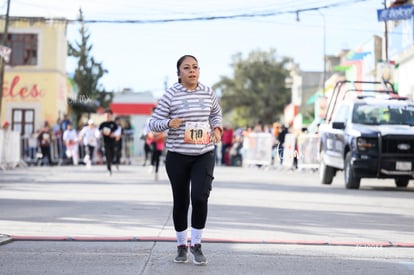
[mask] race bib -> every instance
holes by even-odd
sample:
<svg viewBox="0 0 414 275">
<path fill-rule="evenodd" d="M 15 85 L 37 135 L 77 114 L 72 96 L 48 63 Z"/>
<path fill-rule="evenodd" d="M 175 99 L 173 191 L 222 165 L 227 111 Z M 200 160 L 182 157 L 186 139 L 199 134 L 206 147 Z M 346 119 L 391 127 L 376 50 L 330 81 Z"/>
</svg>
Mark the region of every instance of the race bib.
<svg viewBox="0 0 414 275">
<path fill-rule="evenodd" d="M 111 128 L 107 127 L 105 127 L 103 128 L 103 132 L 105 135 L 109 135 L 111 132 Z"/>
<path fill-rule="evenodd" d="M 96 140 L 94 139 L 96 138 L 90 137 L 89 136 L 88 143 L 90 145 L 94 145 Z"/>
<path fill-rule="evenodd" d="M 186 122 L 185 125 L 185 130 L 184 141 L 185 143 L 196 144 L 209 144 L 210 142 L 210 127 L 208 122 Z"/>
</svg>

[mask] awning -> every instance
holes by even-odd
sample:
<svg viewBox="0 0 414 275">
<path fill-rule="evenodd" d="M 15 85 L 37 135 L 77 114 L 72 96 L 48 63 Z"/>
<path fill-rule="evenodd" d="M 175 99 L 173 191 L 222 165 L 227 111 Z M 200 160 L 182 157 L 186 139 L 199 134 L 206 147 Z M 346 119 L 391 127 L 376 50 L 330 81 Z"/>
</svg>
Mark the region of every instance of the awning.
<svg viewBox="0 0 414 275">
<path fill-rule="evenodd" d="M 351 51 L 347 54 L 346 59 L 346 60 L 353 61 L 361 60 L 365 58 L 364 57 L 371 54 L 371 52 L 357 52 Z"/>
</svg>

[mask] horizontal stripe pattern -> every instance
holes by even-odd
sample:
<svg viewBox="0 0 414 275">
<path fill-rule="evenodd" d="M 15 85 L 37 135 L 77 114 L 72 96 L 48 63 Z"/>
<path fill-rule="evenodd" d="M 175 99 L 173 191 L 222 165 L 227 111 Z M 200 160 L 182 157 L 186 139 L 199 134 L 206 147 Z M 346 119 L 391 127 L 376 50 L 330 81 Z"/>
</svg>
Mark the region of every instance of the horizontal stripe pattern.
<svg viewBox="0 0 414 275">
<path fill-rule="evenodd" d="M 187 155 L 201 155 L 214 149 L 214 143 L 204 144 L 194 144 L 184 143 L 185 122 L 177 129 L 168 129 L 168 122 L 174 118 L 182 118 L 186 122 L 209 122 L 212 131 L 216 126 L 222 128 L 222 111 L 215 93 L 211 88 L 200 83 L 195 91 L 188 91 L 181 83 L 176 83 L 165 92 L 159 101 L 153 114 L 149 120 L 149 128 L 155 132 L 160 132 L 168 130 L 166 145 L 167 150 Z"/>
</svg>

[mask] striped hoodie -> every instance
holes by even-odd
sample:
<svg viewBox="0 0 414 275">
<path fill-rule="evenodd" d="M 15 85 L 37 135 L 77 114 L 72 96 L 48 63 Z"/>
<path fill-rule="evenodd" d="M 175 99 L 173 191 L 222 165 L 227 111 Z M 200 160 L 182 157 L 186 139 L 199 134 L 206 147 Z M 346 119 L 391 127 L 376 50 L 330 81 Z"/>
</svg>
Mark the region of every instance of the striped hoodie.
<svg viewBox="0 0 414 275">
<path fill-rule="evenodd" d="M 149 127 L 151 131 L 158 132 L 168 131 L 166 142 L 166 147 L 169 151 L 187 155 L 201 155 L 214 149 L 214 144 L 209 141 L 205 144 L 199 143 L 188 143 L 183 140 L 187 129 L 187 136 L 191 129 L 187 122 L 200 123 L 206 123 L 208 126 L 208 134 L 211 134 L 213 129 L 217 127 L 222 128 L 222 111 L 217 99 L 215 92 L 209 87 L 199 83 L 195 91 L 188 91 L 181 83 L 176 83 L 166 91 L 161 98 L 153 114 L 149 120 Z M 168 122 L 174 118 L 180 118 L 184 119 L 184 123 L 177 129 L 168 128 Z"/>
</svg>

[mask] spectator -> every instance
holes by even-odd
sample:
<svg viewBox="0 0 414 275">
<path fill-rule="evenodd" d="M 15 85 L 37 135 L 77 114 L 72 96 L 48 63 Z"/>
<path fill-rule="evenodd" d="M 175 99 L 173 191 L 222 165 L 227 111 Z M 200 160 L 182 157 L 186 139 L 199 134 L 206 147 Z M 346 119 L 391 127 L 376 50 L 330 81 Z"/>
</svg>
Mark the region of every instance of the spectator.
<svg viewBox="0 0 414 275">
<path fill-rule="evenodd" d="M 63 136 L 63 140 L 65 144 L 66 148 L 66 153 L 67 157 L 72 159 L 73 165 L 78 165 L 79 161 L 79 157 L 78 146 L 79 146 L 78 141 L 78 136 L 77 132 L 73 127 L 72 123 L 68 123 L 67 125 L 67 129 L 64 131 Z"/>
<path fill-rule="evenodd" d="M 6 148 L 10 146 L 9 143 L 10 138 L 11 140 L 10 133 L 10 125 L 8 121 L 4 121 L 1 128 L 3 136 L 2 141 L 2 142 L 0 145 L 0 146 L 4 146 L 4 148 Z M 0 154 L 0 158 L 1 156 L 0 162 L 0 166 L 3 162 L 7 166 L 9 161 L 10 161 L 6 155 L 7 154 L 1 154 L 1 151 Z M 0 167 L 1 169 L 1 165 Z"/>
<path fill-rule="evenodd" d="M 62 159 L 63 153 L 64 152 L 63 147 L 64 149 L 63 142 L 63 135 L 62 137 L 63 132 L 61 129 L 61 120 L 62 119 L 58 118 L 55 124 L 52 128 L 53 137 L 54 137 L 53 139 L 56 143 L 57 154 L 60 159 Z"/>
<path fill-rule="evenodd" d="M 62 126 L 60 127 L 61 129 L 62 134 L 66 129 L 67 131 L 67 125 L 71 123 L 71 121 L 68 115 L 69 114 L 64 114 L 63 121 L 62 119 L 60 125 Z"/>
<path fill-rule="evenodd" d="M 4 121 L 2 125 L 2 129 L 4 130 L 8 130 L 9 129 L 10 123 L 8 121 Z"/>
<path fill-rule="evenodd" d="M 52 136 L 53 134 L 48 122 L 46 121 L 45 120 L 44 126 L 40 131 L 38 137 L 38 143 L 40 147 L 42 156 L 41 163 L 41 165 L 47 164 L 48 165 L 53 165 L 54 163 L 52 162 L 51 153 L 51 148 Z"/>
<path fill-rule="evenodd" d="M 31 164 L 33 164 L 37 162 L 36 159 L 37 158 L 39 145 L 38 144 L 38 136 L 40 132 L 40 130 L 36 130 L 38 131 L 31 133 L 33 134 L 28 135 L 28 145 L 26 153 L 27 159 L 27 161 Z"/>
<path fill-rule="evenodd" d="M 238 135 L 234 137 L 233 143 L 229 152 L 231 166 L 242 166 L 242 156 L 241 152 L 243 145 L 243 140 L 241 135 Z"/>
<path fill-rule="evenodd" d="M 261 122 L 263 121 L 258 121 L 256 125 L 254 127 L 253 131 L 256 133 L 261 133 L 265 132 L 265 128 L 263 123 Z"/>
<path fill-rule="evenodd" d="M 152 157 L 151 163 L 154 168 L 155 176 L 155 180 L 158 180 L 158 173 L 160 161 L 161 156 L 164 149 L 165 144 L 166 134 L 165 132 L 153 132 L 152 134 L 153 138 Z"/>
<path fill-rule="evenodd" d="M 272 157 L 271 162 L 273 166 L 274 162 L 275 157 L 279 155 L 278 148 L 278 137 L 280 133 L 280 129 L 281 127 L 279 123 L 278 122 L 274 122 L 272 126 L 272 128 L 271 133 L 273 137 L 272 152 Z"/>
<path fill-rule="evenodd" d="M 91 119 L 88 120 L 88 125 L 83 127 L 79 134 L 79 140 L 81 140 L 83 145 L 85 149 L 86 154 L 84 160 L 84 161 L 87 166 L 91 166 L 92 165 L 94 160 L 95 148 L 97 148 L 100 136 L 100 132 L 99 131 L 95 126 L 94 121 Z"/>
<path fill-rule="evenodd" d="M 125 121 L 126 124 L 124 128 L 124 149 L 125 159 L 125 163 L 129 165 L 131 164 L 131 151 L 133 147 L 134 137 L 134 130 L 129 121 Z"/>
<path fill-rule="evenodd" d="M 115 137 L 116 137 L 115 133 L 118 127 L 118 126 L 112 119 L 113 114 L 112 110 L 108 109 L 105 111 L 106 117 L 106 121 L 102 122 L 99 127 L 99 129 L 103 137 L 105 155 L 107 167 L 110 177 L 112 174 L 112 163 L 114 154 L 115 144 Z"/>
<path fill-rule="evenodd" d="M 152 164 L 151 161 L 152 157 L 153 141 L 153 136 L 152 132 L 147 132 L 146 136 L 145 134 L 144 148 L 144 152 L 145 156 L 143 166 L 146 166 L 146 162 L 149 161 L 151 165 Z"/>
<path fill-rule="evenodd" d="M 72 122 L 71 121 L 68 115 L 69 114 L 64 114 L 63 120 L 62 118 L 60 125 L 61 137 L 61 138 L 59 141 L 61 145 L 61 154 L 59 157 L 63 159 L 65 159 L 67 158 L 66 151 L 66 146 L 64 141 L 63 143 L 63 134 L 67 129 L 67 125 Z"/>
<path fill-rule="evenodd" d="M 278 146 L 278 150 L 280 161 L 281 166 L 283 163 L 284 145 L 286 136 L 288 132 L 288 128 L 283 124 L 281 126 L 281 131 L 278 136 L 278 142 L 279 142 Z"/>
<path fill-rule="evenodd" d="M 233 139 L 233 129 L 232 129 L 228 127 L 224 127 L 223 129 L 223 133 L 221 141 L 221 164 L 224 165 L 228 165 L 230 164 L 229 157 L 229 151 L 232 145 Z"/>
<path fill-rule="evenodd" d="M 123 129 L 120 118 L 118 117 L 115 118 L 115 122 L 117 125 L 117 129 L 114 134 L 115 135 L 114 152 L 113 164 L 115 164 L 117 169 L 118 170 L 119 170 L 119 166 L 121 162 L 122 155 L 123 139 L 124 130 Z"/>
<path fill-rule="evenodd" d="M 149 160 L 151 164 L 151 162 L 152 156 L 151 158 L 153 144 L 152 146 L 153 138 L 153 136 L 149 128 L 149 119 L 151 118 L 148 118 L 142 132 L 141 138 L 144 142 L 144 159 L 143 166 L 146 166 L 147 161 Z M 152 109 L 152 113 L 154 112 L 155 108 L 154 106 Z M 152 168 L 150 170 L 152 173 Z"/>
</svg>

